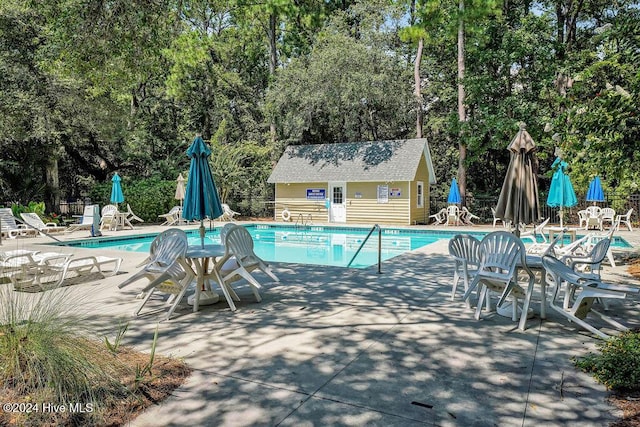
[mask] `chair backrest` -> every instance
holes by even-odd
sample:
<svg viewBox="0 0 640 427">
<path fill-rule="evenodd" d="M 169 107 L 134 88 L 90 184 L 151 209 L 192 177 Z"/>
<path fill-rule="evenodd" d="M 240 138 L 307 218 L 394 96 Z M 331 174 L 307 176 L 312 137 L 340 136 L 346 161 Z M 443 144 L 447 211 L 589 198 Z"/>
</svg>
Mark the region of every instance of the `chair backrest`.
<svg viewBox="0 0 640 427">
<path fill-rule="evenodd" d="M 179 229 L 170 229 L 164 231 L 158 235 L 154 239 L 150 244 L 149 253 L 149 257 L 151 260 L 155 259 L 155 256 L 158 251 L 158 248 L 164 240 L 171 239 L 175 239 L 180 240 L 185 233 Z"/>
<path fill-rule="evenodd" d="M 227 223 L 222 228 L 220 232 L 220 236 L 221 242 L 223 245 L 225 244 L 226 236 L 229 230 L 235 226 L 237 224 Z"/>
<path fill-rule="evenodd" d="M 171 229 L 163 232 L 154 239 L 158 241 L 153 250 L 150 247 L 150 257 L 152 262 L 168 265 L 174 263 L 177 259 L 185 256 L 188 246 L 188 239 L 186 234 L 184 231 L 177 229 Z"/>
<path fill-rule="evenodd" d="M 2 230 L 11 229 L 17 229 L 18 227 L 16 223 L 16 220 L 14 216 L 11 208 L 0 208 L 0 220 L 2 224 Z"/>
<path fill-rule="evenodd" d="M 39 230 L 42 229 L 46 228 L 46 226 L 42 220 L 37 214 L 32 212 L 33 213 L 22 213 L 20 214 L 24 222 L 25 223 L 30 226 Z"/>
<path fill-rule="evenodd" d="M 472 266 L 478 266 L 480 263 L 480 241 L 476 238 L 467 234 L 460 234 L 453 237 L 449 242 L 449 254 L 457 261 L 466 261 L 467 265 Z"/>
<path fill-rule="evenodd" d="M 615 217 L 615 210 L 611 208 L 604 208 L 601 210 L 602 218 L 604 219 L 608 219 L 613 220 Z"/>
<path fill-rule="evenodd" d="M 492 275 L 500 275 L 506 278 L 514 276 L 516 267 L 519 261 L 522 265 L 526 265 L 525 256 L 525 248 L 523 242 L 512 233 L 505 231 L 496 231 L 485 236 L 480 243 L 481 272 L 491 272 Z"/>
<path fill-rule="evenodd" d="M 254 244 L 252 237 L 245 227 L 238 225 L 232 225 L 226 233 L 224 244 L 228 253 L 235 255 L 236 259 L 240 262 L 247 257 L 252 257 L 257 258 L 253 250 Z"/>
<path fill-rule="evenodd" d="M 101 214 L 103 217 L 106 216 L 113 216 L 117 211 L 117 207 L 114 205 L 112 205 L 108 204 L 110 205 L 105 205 L 102 209 Z"/>
<path fill-rule="evenodd" d="M 585 209 L 589 217 L 597 217 L 601 215 L 601 208 L 600 208 L 597 206 L 590 206 Z"/>
<path fill-rule="evenodd" d="M 597 242 L 593 247 L 588 255 L 588 258 L 591 258 L 592 263 L 592 270 L 598 270 L 601 263 L 607 255 L 610 245 L 611 239 L 607 237 Z"/>
<path fill-rule="evenodd" d="M 588 217 L 588 213 L 587 210 L 579 210 L 577 213 L 579 218 L 582 219 L 586 219 Z"/>
<path fill-rule="evenodd" d="M 94 207 L 96 205 L 87 205 L 89 206 L 85 206 L 81 222 L 82 225 L 92 225 L 93 223 Z"/>
</svg>

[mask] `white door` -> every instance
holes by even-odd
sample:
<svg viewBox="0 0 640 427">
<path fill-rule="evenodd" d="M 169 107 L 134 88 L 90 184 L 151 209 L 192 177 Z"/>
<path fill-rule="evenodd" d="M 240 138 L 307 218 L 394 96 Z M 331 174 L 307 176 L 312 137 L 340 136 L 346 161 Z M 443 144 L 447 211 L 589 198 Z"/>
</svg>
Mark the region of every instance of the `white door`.
<svg viewBox="0 0 640 427">
<path fill-rule="evenodd" d="M 342 223 L 346 222 L 346 183 L 342 182 L 329 183 L 330 200 L 329 215 L 329 221 L 332 222 Z"/>
</svg>

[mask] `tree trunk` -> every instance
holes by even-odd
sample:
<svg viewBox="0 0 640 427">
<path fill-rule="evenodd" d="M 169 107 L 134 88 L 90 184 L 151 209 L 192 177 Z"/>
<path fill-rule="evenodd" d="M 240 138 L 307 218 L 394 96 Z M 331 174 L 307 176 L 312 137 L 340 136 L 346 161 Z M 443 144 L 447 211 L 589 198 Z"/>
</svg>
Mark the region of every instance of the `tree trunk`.
<svg viewBox="0 0 640 427">
<path fill-rule="evenodd" d="M 420 67 L 423 48 L 423 38 L 420 38 L 418 42 L 418 46 L 414 66 L 414 81 L 415 87 L 414 92 L 416 104 L 416 138 L 423 138 L 422 128 L 423 124 L 423 105 L 421 91 L 421 86 Z"/>
<path fill-rule="evenodd" d="M 458 178 L 458 182 L 463 206 L 466 202 L 466 156 L 467 148 L 464 139 L 464 131 L 462 127 L 466 121 L 465 100 L 465 88 L 463 83 L 465 71 L 465 60 L 464 43 L 465 39 L 464 28 L 464 21 L 462 15 L 464 11 L 464 0 L 459 0 L 459 9 L 460 15 L 458 29 L 458 56 L 457 60 L 458 70 L 458 112 L 460 128 L 458 141 L 459 149 Z"/>
<path fill-rule="evenodd" d="M 44 194 L 45 198 L 45 211 L 59 213 L 60 199 L 60 195 L 59 178 L 57 157 L 50 155 L 46 164 L 45 165 L 45 181 L 46 185 Z"/>
<path fill-rule="evenodd" d="M 276 35 L 276 15 L 273 11 L 269 17 L 269 28 L 268 33 L 270 56 L 269 70 L 270 74 L 271 80 L 273 80 L 277 68 L 278 58 L 277 54 Z M 276 138 L 276 128 L 275 119 L 271 118 L 269 125 L 270 131 L 270 135 L 272 146 L 275 146 Z"/>
</svg>

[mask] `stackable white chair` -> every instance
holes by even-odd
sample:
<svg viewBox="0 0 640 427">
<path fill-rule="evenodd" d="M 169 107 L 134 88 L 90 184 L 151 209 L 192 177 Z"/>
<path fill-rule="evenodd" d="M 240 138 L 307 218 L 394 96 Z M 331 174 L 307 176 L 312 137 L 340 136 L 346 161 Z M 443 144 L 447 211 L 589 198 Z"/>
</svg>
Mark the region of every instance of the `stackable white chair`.
<svg viewBox="0 0 640 427">
<path fill-rule="evenodd" d="M 633 212 L 633 208 L 632 208 L 628 210 L 626 214 L 622 215 L 618 215 L 617 214 L 615 224 L 616 222 L 615 228 L 619 230 L 620 224 L 625 224 L 630 232 L 631 230 L 632 232 L 631 217 L 631 216 Z"/>
<path fill-rule="evenodd" d="M 480 241 L 471 235 L 461 234 L 453 237 L 448 243 L 449 253 L 453 258 L 455 262 L 455 268 L 454 272 L 451 296 L 451 300 L 454 300 L 456 292 L 460 279 L 463 279 L 464 287 L 464 291 L 468 290 L 470 281 L 473 279 L 480 265 Z"/>
<path fill-rule="evenodd" d="M 240 300 L 231 286 L 231 283 L 244 279 L 249 283 L 258 303 L 262 300 L 259 290 L 262 288 L 261 284 L 257 281 L 251 273 L 256 270 L 260 270 L 269 276 L 276 282 L 280 281 L 269 266 L 261 259 L 256 255 L 253 249 L 253 240 L 249 232 L 244 227 L 237 225 L 232 225 L 226 229 L 224 238 L 225 254 L 216 262 L 216 268 L 222 281 L 221 286 L 225 287 L 234 300 Z M 235 258 L 235 262 L 229 261 Z"/>
<path fill-rule="evenodd" d="M 434 225 L 444 224 L 447 218 L 447 208 L 443 208 L 435 214 L 429 216 L 429 218 L 434 220 L 433 226 Z"/>
<path fill-rule="evenodd" d="M 160 240 L 154 248 L 154 252 L 150 254 L 149 261 L 142 269 L 117 286 L 121 288 L 143 278 L 148 279 L 148 283 L 141 291 L 147 294 L 133 314 L 137 316 L 153 294 L 157 291 L 170 294 L 167 304 L 171 304 L 166 316 L 168 320 L 177 307 L 195 276 L 194 272 L 187 262 L 185 256 L 188 246 L 188 239 L 183 230 L 173 229 L 161 233 L 156 239 Z"/>
</svg>

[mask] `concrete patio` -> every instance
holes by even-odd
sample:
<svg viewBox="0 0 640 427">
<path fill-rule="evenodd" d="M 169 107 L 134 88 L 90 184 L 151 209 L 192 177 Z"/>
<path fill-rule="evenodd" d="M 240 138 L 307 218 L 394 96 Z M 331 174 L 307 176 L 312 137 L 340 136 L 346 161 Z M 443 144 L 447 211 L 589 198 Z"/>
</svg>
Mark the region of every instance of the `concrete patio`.
<svg viewBox="0 0 640 427">
<path fill-rule="evenodd" d="M 485 312 L 479 322 L 461 300 L 450 301 L 453 262 L 448 255 L 447 241 L 440 241 L 383 263 L 381 275 L 373 268 L 362 270 L 277 263 L 272 263 L 281 283 L 265 283 L 262 303 L 256 303 L 248 285 L 236 287 L 242 300 L 233 313 L 223 301 L 194 313 L 184 300 L 171 321 L 160 322 L 157 352 L 184 359 L 194 370 L 192 377 L 171 398 L 149 409 L 130 424 L 134 426 L 370 426 L 438 425 L 447 426 L 603 426 L 622 415 L 606 402 L 608 392 L 588 375 L 575 370 L 570 359 L 595 349 L 599 340 L 549 310 L 545 322 L 538 317 L 539 296 L 534 295 L 535 316 L 524 333 L 508 318 Z M 142 351 L 149 351 L 157 322 L 167 310 L 159 299 L 151 299 L 141 317 L 131 317 L 143 280 L 120 290 L 116 286 L 132 273 L 147 254 L 99 250 L 101 255 L 125 256 L 120 275 L 62 288 L 52 292 L 68 292 L 98 338 L 114 338 L 120 323 L 130 322 L 124 343 Z M 629 327 L 640 327 L 640 308 L 637 296 L 611 305 L 613 315 Z M 28 248 L 54 250 L 40 244 L 52 241 L 46 238 L 3 240 L 0 251 Z M 640 284 L 626 273 L 627 265 L 606 266 L 603 273 L 612 282 Z M 115 236 L 161 231 L 167 227 L 147 226 L 135 230 L 104 233 Z M 96 253 L 95 249 L 63 247 L 54 249 L 79 255 Z M 619 232 L 621 236 L 638 248 L 640 237 L 637 232 Z M 56 237 L 64 239 L 86 238 L 86 231 Z M 473 231 L 493 231 L 490 227 L 476 226 Z"/>
</svg>

